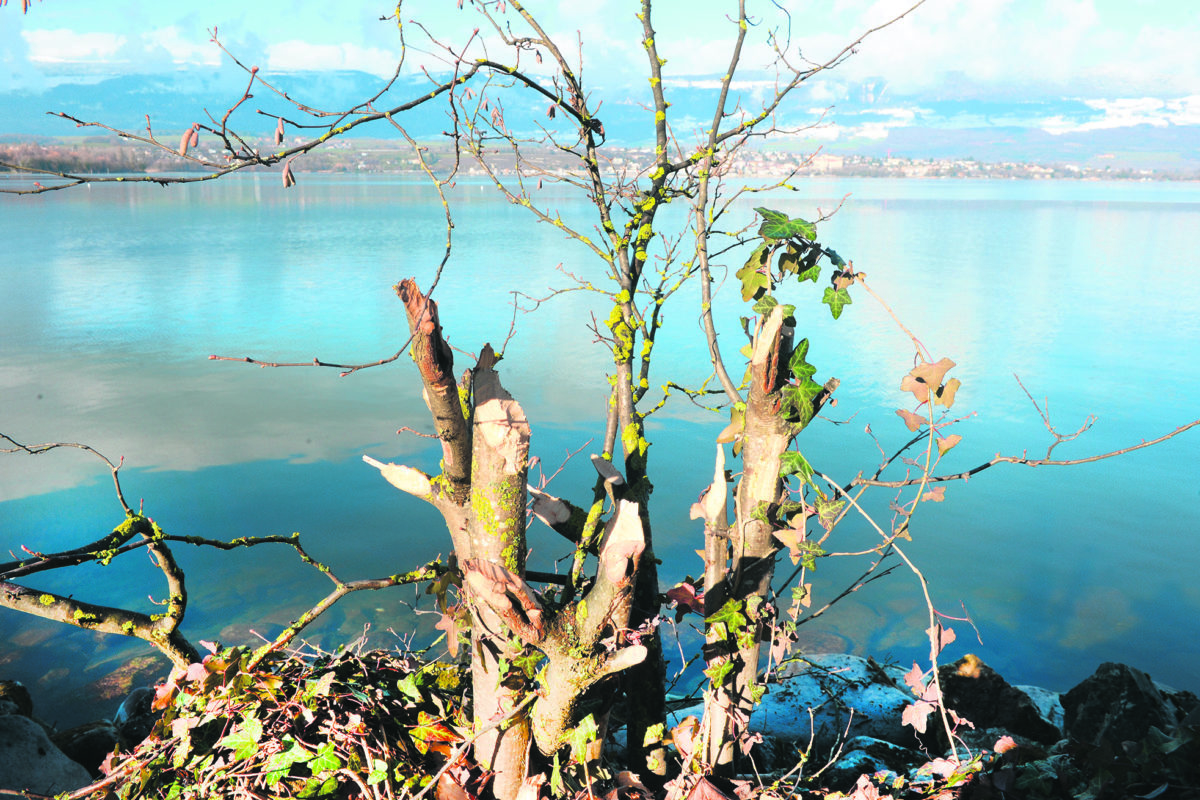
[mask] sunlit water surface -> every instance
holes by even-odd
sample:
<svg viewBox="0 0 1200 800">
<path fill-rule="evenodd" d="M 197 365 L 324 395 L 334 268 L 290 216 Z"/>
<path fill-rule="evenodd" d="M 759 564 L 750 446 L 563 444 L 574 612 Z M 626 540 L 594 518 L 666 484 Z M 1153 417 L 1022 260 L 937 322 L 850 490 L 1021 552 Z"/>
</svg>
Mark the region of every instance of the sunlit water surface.
<svg viewBox="0 0 1200 800">
<path fill-rule="evenodd" d="M 445 246 L 442 208 L 426 185 L 398 178 L 308 178 L 286 193 L 271 175 L 189 187 L 97 186 L 0 203 L 0 430 L 23 442 L 82 441 L 123 462 L 122 485 L 170 533 L 223 538 L 300 531 L 307 547 L 345 579 L 390 575 L 448 551 L 448 537 L 436 512 L 385 484 L 361 454 L 437 470 L 438 448 L 397 428 L 430 429 L 413 367 L 404 361 L 338 378 L 337 370 L 261 368 L 207 359 L 210 353 L 293 361 L 367 362 L 395 354 L 407 335 L 404 314 L 390 287 L 409 274 L 428 287 Z M 1193 184 L 859 180 L 806 180 L 795 193 L 748 199 L 733 211 L 732 226 L 750 223 L 756 204 L 811 218 L 847 199 L 820 236 L 855 264 L 933 354 L 957 361 L 961 444 L 944 460 L 946 470 L 964 470 L 1000 453 L 1042 455 L 1051 441 L 1014 372 L 1066 432 L 1097 416 L 1089 433 L 1054 450 L 1055 458 L 1076 458 L 1136 444 L 1200 416 L 1200 186 Z M 1200 690 L 1198 430 L 1119 459 L 1068 468 L 999 466 L 948 488 L 946 503 L 923 505 L 909 552 L 927 575 L 940 611 L 973 619 L 981 640 L 963 623 L 947 657 L 974 651 L 1012 680 L 1066 690 L 1106 660 L 1127 661 L 1176 686 Z M 595 257 L 481 185 L 462 183 L 454 192 L 454 252 L 437 289 L 445 331 L 463 352 L 505 342 L 513 322 L 513 291 L 540 298 L 573 285 L 566 272 L 602 282 Z M 602 430 L 606 353 L 589 329 L 608 312 L 597 296 L 571 291 L 517 317 L 501 374 L 532 420 L 534 451 L 548 474 L 582 446 L 550 488 L 582 502 L 590 495 L 589 454 Z M 791 289 L 820 379 L 842 378 L 838 407 L 804 433 L 800 447 L 819 469 L 843 483 L 881 459 L 867 428 L 889 449 L 908 434 L 893 411 L 910 403 L 897 387 L 912 363 L 912 344 L 881 307 L 861 292 L 837 324 L 816 301 L 819 288 Z M 0 675 L 31 685 L 41 717 L 65 725 L 112 713 L 120 691 L 161 669 L 153 664 L 107 677 L 148 648 L 6 611 L 0 613 Z M 332 586 L 282 547 L 227 553 L 179 547 L 189 581 L 188 637 L 238 644 L 273 635 Z M 75 450 L 0 457 L 0 537 L 5 551 L 67 549 L 98 538 L 123 519 L 104 464 Z M 725 421 L 676 396 L 652 418 L 655 539 L 665 586 L 700 572 L 701 530 L 687 510 L 712 475 L 713 440 Z M 925 614 L 917 581 L 902 567 L 800 630 L 809 650 L 845 650 L 908 663 L 924 653 Z M 332 648 L 369 628 L 377 644 L 430 640 L 434 618 L 407 588 L 351 596 L 308 632 L 312 642 Z M 131 555 L 107 568 L 89 567 L 29 580 L 27 585 L 151 611 L 166 589 L 145 556 Z M 692 286 L 671 300 L 653 384 L 702 382 L 708 370 L 697 324 L 698 291 Z M 728 355 L 740 348 L 734 254 L 719 275 L 718 314 Z M 845 559 L 822 561 L 812 578 L 818 604 L 838 593 L 866 564 Z M 554 535 L 534 526 L 531 565 L 548 570 L 562 550 Z M 842 551 L 868 547 L 875 533 L 851 518 L 831 544 Z M 579 201 L 547 190 L 539 200 L 568 220 L 587 220 Z M 873 506 L 887 522 L 887 495 Z"/>
</svg>

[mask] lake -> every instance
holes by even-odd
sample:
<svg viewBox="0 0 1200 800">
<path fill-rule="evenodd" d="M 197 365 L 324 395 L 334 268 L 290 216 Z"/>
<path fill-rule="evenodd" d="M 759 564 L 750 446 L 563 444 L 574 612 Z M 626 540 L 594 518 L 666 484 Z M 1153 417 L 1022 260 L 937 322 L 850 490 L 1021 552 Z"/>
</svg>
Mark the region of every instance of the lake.
<svg viewBox="0 0 1200 800">
<path fill-rule="evenodd" d="M 430 429 L 415 370 L 407 360 L 341 377 L 335 369 L 269 369 L 207 359 L 212 354 L 290 361 L 368 362 L 397 352 L 408 330 L 392 284 L 409 275 L 428 287 L 445 243 L 441 206 L 424 184 L 399 177 L 308 177 L 286 192 L 271 174 L 184 187 L 96 186 L 26 198 L 0 197 L 0 430 L 24 443 L 83 441 L 123 464 L 124 493 L 171 533 L 223 538 L 299 531 L 307 547 L 344 579 L 390 575 L 448 551 L 448 536 L 433 510 L 386 485 L 361 455 L 437 470 L 438 448 L 397 428 Z M 1014 373 L 1068 433 L 1095 414 L 1092 430 L 1053 451 L 1056 458 L 1077 458 L 1137 444 L 1200 417 L 1200 184 L 831 179 L 803 180 L 796 192 L 754 197 L 735 207 L 733 227 L 751 223 L 756 204 L 807 218 L 846 202 L 820 230 L 821 241 L 851 259 L 934 355 L 956 360 L 960 444 L 943 461 L 947 470 L 965 470 L 997 454 L 1042 456 L 1051 440 Z M 960 622 L 948 660 L 973 651 L 1011 680 L 1065 691 L 1107 660 L 1125 661 L 1176 687 L 1199 690 L 1200 430 L 1153 448 L 1077 467 L 997 466 L 947 489 L 945 503 L 922 505 L 908 550 L 927 575 L 939 611 L 972 618 L 980 637 Z M 504 342 L 514 321 L 513 292 L 539 297 L 569 286 L 568 271 L 600 282 L 594 257 L 481 184 L 462 182 L 453 192 L 455 251 L 436 292 L 450 343 L 468 353 Z M 870 431 L 889 449 L 907 437 L 895 409 L 912 405 L 898 384 L 912 364 L 912 344 L 879 306 L 861 291 L 835 324 L 811 284 L 790 290 L 819 380 L 840 377 L 839 405 L 804 432 L 799 446 L 816 467 L 844 483 L 881 460 Z M 582 502 L 594 476 L 586 458 L 603 429 L 605 351 L 588 328 L 605 305 L 587 293 L 571 291 L 516 317 L 500 373 L 533 424 L 533 449 L 548 475 L 577 449 L 549 490 Z M 282 548 L 227 553 L 178 547 L 190 583 L 186 635 L 238 645 L 272 635 L 332 586 Z M 111 712 L 130 679 L 110 675 L 149 648 L 0 610 L 0 676 L 29 684 L 41 718 L 69 726 Z M 123 520 L 105 465 L 79 451 L 60 449 L 41 456 L 0 456 L 0 538 L 6 551 L 67 549 L 98 538 Z M 665 586 L 700 572 L 701 529 L 687 511 L 712 474 L 713 440 L 726 421 L 676 396 L 651 419 L 654 534 Z M 801 628 L 805 648 L 866 653 L 907 664 L 927 651 L 919 585 L 902 567 Z M 332 648 L 370 629 L 373 644 L 428 641 L 436 618 L 411 587 L 349 597 L 308 632 L 313 643 Z M 105 604 L 131 603 L 148 612 L 165 589 L 141 554 L 28 582 Z M 697 325 L 699 291 L 694 286 L 672 299 L 652 385 L 702 382 L 708 365 Z M 727 356 L 741 346 L 733 254 L 715 307 Z M 862 561 L 826 559 L 812 576 L 817 602 L 830 599 L 860 572 Z M 550 570 L 561 549 L 554 535 L 534 524 L 530 567 Z M 850 551 L 871 541 L 869 528 L 852 518 L 837 533 L 834 548 Z M 587 208 L 555 189 L 539 197 L 566 220 L 581 219 Z M 887 517 L 888 494 L 871 506 Z"/>
</svg>

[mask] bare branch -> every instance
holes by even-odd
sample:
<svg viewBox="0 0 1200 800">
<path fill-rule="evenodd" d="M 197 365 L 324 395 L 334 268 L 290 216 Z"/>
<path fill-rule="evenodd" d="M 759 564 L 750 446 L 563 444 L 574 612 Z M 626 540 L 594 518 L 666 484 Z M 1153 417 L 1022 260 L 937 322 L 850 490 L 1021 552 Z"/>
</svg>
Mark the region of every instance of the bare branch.
<svg viewBox="0 0 1200 800">
<path fill-rule="evenodd" d="M 950 475 L 930 476 L 920 479 L 910 479 L 895 481 L 884 481 L 876 479 L 856 478 L 851 482 L 851 486 L 877 486 L 895 488 L 917 485 L 924 482 L 933 483 L 967 479 L 997 464 L 1006 463 L 1024 465 L 1032 467 L 1045 466 L 1070 466 L 1099 461 L 1122 455 L 1162 443 L 1200 424 L 1198 419 L 1154 439 L 1105 453 L 1082 458 L 1065 460 L 1033 459 L 1023 456 L 1003 456 L 998 454 L 991 460 L 966 471 Z"/>
</svg>

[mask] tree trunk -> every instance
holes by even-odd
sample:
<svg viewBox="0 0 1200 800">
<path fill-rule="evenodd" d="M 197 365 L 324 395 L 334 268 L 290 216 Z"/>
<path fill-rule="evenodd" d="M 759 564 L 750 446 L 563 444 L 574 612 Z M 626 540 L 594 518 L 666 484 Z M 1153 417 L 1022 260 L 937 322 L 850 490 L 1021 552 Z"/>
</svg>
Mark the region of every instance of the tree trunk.
<svg viewBox="0 0 1200 800">
<path fill-rule="evenodd" d="M 473 579 L 464 582 L 464 595 L 471 611 L 472 690 L 476 761 L 494 772 L 493 791 L 500 798 L 514 797 L 526 775 L 531 728 L 528 709 L 521 707 L 522 693 L 505 685 L 504 665 L 511 663 L 524 649 L 511 630 L 513 624 L 486 599 L 512 575 L 519 581 L 525 573 L 525 513 L 530 427 L 520 406 L 501 385 L 495 368 L 496 358 L 490 346 L 485 345 L 474 368 L 465 373 L 461 389 L 453 376 L 453 356 L 441 333 L 436 304 L 421 293 L 412 279 L 397 285 L 397 293 L 405 304 L 413 337 L 412 356 L 424 381 L 424 396 L 443 447 L 443 473 L 433 479 L 405 466 L 397 486 L 434 504 L 445 518 L 458 559 Z"/>
<path fill-rule="evenodd" d="M 705 761 L 710 767 L 726 772 L 733 770 L 736 745 L 754 707 L 761 643 L 771 630 L 774 615 L 769 602 L 777 549 L 768 512 L 782 500 L 781 458 L 795 432 L 781 413 L 781 388 L 787 379 L 786 366 L 791 352 L 792 328 L 782 325 L 782 308 L 777 307 L 758 333 L 751 361 L 751 384 L 745 412 L 741 452 L 743 471 L 735 491 L 735 523 L 728 531 L 728 545 L 722 537 L 725 506 L 714 501 L 706 515 L 706 575 L 705 586 L 706 646 L 709 674 L 721 676 L 706 697 Z M 710 491 L 725 491 L 715 478 Z"/>
</svg>

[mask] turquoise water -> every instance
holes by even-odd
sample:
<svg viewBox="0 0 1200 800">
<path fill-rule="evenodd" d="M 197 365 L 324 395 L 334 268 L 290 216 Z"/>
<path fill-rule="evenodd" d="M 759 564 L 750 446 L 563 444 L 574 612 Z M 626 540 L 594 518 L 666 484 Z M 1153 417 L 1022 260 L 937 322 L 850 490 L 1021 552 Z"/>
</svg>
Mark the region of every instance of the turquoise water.
<svg viewBox="0 0 1200 800">
<path fill-rule="evenodd" d="M 93 187 L 0 203 L 0 430 L 24 442 L 80 441 L 124 462 L 124 491 L 171 533 L 218 537 L 301 532 L 308 548 L 345 579 L 388 575 L 446 551 L 449 541 L 435 512 L 386 485 L 360 455 L 436 469 L 439 453 L 399 427 L 429 429 L 414 369 L 405 361 L 339 378 L 336 370 L 269 370 L 207 359 L 210 354 L 356 363 L 392 355 L 406 338 L 405 316 L 390 287 L 409 274 L 428 286 L 445 245 L 440 205 L 424 185 L 397 178 L 310 178 L 287 193 L 271 175 L 188 187 Z M 1127 446 L 1199 417 L 1200 187 L 1195 184 L 828 179 L 804 182 L 796 193 L 746 199 L 736 225 L 750 222 L 755 204 L 809 217 L 847 201 L 821 229 L 822 240 L 850 258 L 934 354 L 958 361 L 963 442 L 946 457 L 947 469 L 962 470 L 998 453 L 1043 455 L 1050 441 L 1014 372 L 1066 431 L 1097 415 L 1092 431 L 1054 451 L 1070 459 Z M 939 610 L 960 617 L 964 604 L 983 640 L 961 624 L 949 658 L 974 651 L 1011 679 L 1066 690 L 1105 660 L 1124 660 L 1182 688 L 1200 689 L 1200 645 L 1196 644 L 1200 430 L 1112 461 L 1067 468 L 998 466 L 947 489 L 947 503 L 923 506 L 909 550 L 929 577 Z M 451 344 L 469 353 L 509 336 L 514 290 L 538 297 L 570 284 L 566 271 L 600 280 L 584 249 L 501 201 L 490 187 L 462 182 L 454 192 L 455 250 L 437 292 Z M 811 337 L 818 380 L 841 377 L 838 408 L 805 432 L 800 447 L 817 467 L 843 482 L 880 461 L 867 424 L 886 448 L 904 441 L 899 381 L 912 364 L 912 345 L 881 308 L 861 292 L 837 324 L 812 299 L 801 300 L 800 334 Z M 573 291 L 518 316 L 501 375 L 531 417 L 535 450 L 548 471 L 602 431 L 605 349 L 593 341 L 591 314 L 607 310 L 587 294 Z M 183 549 L 191 602 L 185 627 L 191 638 L 238 643 L 270 635 L 329 590 L 330 583 L 282 550 L 230 553 Z M 75 450 L 0 458 L 0 541 L 5 549 L 62 550 L 97 538 L 122 520 L 104 465 Z M 0 611 L 0 675 L 32 685 L 42 717 L 65 724 L 93 717 L 98 681 L 144 647 Z M 719 418 L 675 398 L 652 421 L 656 545 L 665 582 L 700 572 L 700 531 L 687 510 L 708 480 Z M 918 586 L 902 569 L 857 593 L 803 630 L 805 646 L 911 659 L 922 655 L 924 616 Z M 433 618 L 414 614 L 412 588 L 350 597 L 312 631 L 312 640 L 331 647 L 370 627 L 378 644 L 431 632 Z M 144 557 L 28 583 L 103 603 L 149 605 L 164 589 Z M 705 378 L 695 287 L 672 300 L 653 384 Z M 732 256 L 716 306 L 728 355 L 740 345 Z M 858 575 L 862 562 L 826 560 L 813 576 L 818 602 Z M 557 494 L 585 498 L 592 478 L 585 458 L 578 457 L 550 485 Z M 546 570 L 562 549 L 545 529 L 531 533 L 533 564 Z M 871 539 L 867 527 L 851 520 L 838 532 L 837 549 L 854 550 Z M 545 192 L 544 202 L 569 220 L 587 211 L 567 195 Z"/>
</svg>

